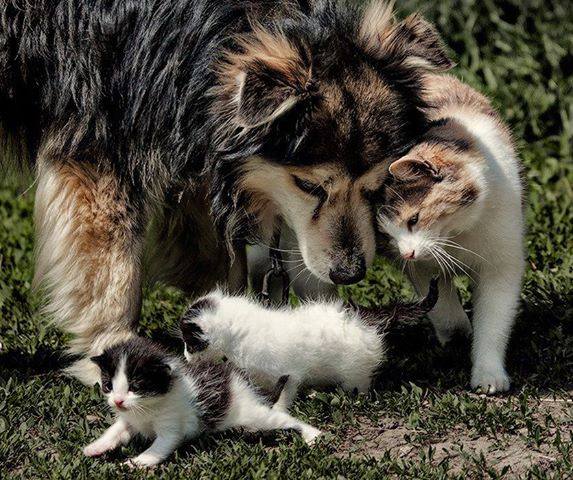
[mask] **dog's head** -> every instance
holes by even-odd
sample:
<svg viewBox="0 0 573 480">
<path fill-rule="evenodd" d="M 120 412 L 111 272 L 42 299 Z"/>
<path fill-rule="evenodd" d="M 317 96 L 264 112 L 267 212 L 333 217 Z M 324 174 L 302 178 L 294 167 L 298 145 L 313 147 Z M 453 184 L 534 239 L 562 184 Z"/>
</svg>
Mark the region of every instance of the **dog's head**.
<svg viewBox="0 0 573 480">
<path fill-rule="evenodd" d="M 323 1 L 316 4 L 308 15 L 299 13 L 272 25 L 255 26 L 252 32 L 238 39 L 238 49 L 227 55 L 220 72 L 220 84 L 215 93 L 214 112 L 220 122 L 216 145 L 218 160 L 214 169 L 213 196 L 215 216 L 228 238 L 253 238 L 253 232 L 268 243 L 278 218 L 283 219 L 296 233 L 302 257 L 308 269 L 320 279 L 338 284 L 349 284 L 361 280 L 375 253 L 373 206 L 381 195 L 389 164 L 406 152 L 425 124 L 422 108 L 421 79 L 428 70 L 443 70 L 452 67 L 436 30 L 419 16 L 412 16 L 399 23 L 393 23 L 391 7 L 376 0 L 363 11 L 341 2 Z"/>
</svg>

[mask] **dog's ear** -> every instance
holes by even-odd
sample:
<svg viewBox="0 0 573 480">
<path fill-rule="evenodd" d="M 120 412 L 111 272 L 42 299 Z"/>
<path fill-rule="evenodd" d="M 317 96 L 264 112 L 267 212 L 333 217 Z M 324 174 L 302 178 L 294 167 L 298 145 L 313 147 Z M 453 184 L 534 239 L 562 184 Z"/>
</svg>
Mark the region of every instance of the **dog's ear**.
<svg viewBox="0 0 573 480">
<path fill-rule="evenodd" d="M 255 28 L 253 33 L 239 41 L 241 48 L 240 53 L 232 53 L 227 56 L 227 61 L 222 69 L 222 83 L 231 101 L 235 103 L 235 122 L 242 127 L 251 128 L 269 124 L 290 111 L 302 101 L 309 98 L 317 90 L 312 79 L 312 70 L 309 50 L 302 44 L 296 45 L 279 32 L 270 32 L 260 28 Z"/>
<path fill-rule="evenodd" d="M 359 33 L 360 40 L 369 53 L 380 59 L 388 58 L 399 61 L 405 65 L 435 71 L 444 71 L 453 67 L 454 63 L 449 57 L 443 42 L 435 27 L 425 20 L 418 14 L 411 15 L 401 22 L 394 24 L 392 10 L 393 2 L 385 2 L 378 0 L 373 0 L 364 12 Z"/>
</svg>

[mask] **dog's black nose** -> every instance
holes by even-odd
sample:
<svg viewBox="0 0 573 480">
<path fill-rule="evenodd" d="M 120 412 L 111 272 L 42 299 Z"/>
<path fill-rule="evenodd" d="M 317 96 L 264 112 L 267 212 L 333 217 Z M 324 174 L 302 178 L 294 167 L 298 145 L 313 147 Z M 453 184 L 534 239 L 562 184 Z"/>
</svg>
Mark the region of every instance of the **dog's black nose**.
<svg viewBox="0 0 573 480">
<path fill-rule="evenodd" d="M 361 257 L 350 266 L 338 265 L 331 269 L 329 273 L 329 277 L 334 284 L 343 285 L 348 285 L 356 283 L 363 279 L 366 273 L 366 266 L 364 257 Z"/>
</svg>

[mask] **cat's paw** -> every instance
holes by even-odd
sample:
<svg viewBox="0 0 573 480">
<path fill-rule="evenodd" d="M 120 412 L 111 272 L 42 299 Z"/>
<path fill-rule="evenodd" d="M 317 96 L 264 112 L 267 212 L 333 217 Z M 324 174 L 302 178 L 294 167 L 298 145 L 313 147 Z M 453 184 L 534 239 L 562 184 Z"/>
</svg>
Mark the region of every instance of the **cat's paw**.
<svg viewBox="0 0 573 480">
<path fill-rule="evenodd" d="M 494 394 L 508 391 L 511 383 L 510 378 L 502 365 L 475 365 L 472 370 L 471 385 L 472 389 L 480 391 L 487 394 Z"/>
<path fill-rule="evenodd" d="M 305 427 L 301 433 L 303 438 L 307 445 L 311 446 L 315 444 L 318 438 L 318 437 L 322 435 L 321 431 L 313 427 Z"/>
<path fill-rule="evenodd" d="M 83 452 L 85 456 L 89 457 L 93 457 L 100 456 L 106 452 L 113 449 L 113 446 L 105 442 L 95 441 L 84 447 Z"/>
<path fill-rule="evenodd" d="M 123 464 L 133 469 L 138 468 L 147 468 L 155 466 L 161 463 L 162 459 L 150 454 L 143 453 L 135 457 L 124 462 Z"/>
</svg>

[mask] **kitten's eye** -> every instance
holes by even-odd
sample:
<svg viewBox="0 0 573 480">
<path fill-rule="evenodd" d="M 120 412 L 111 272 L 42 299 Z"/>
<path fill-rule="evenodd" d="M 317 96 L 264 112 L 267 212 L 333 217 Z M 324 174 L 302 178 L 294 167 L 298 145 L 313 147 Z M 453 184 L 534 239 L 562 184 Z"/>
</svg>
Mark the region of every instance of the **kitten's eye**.
<svg viewBox="0 0 573 480">
<path fill-rule="evenodd" d="M 413 227 L 418 223 L 419 217 L 419 213 L 416 213 L 416 214 L 409 218 L 407 222 L 408 229 L 411 231 L 412 227 Z"/>
<path fill-rule="evenodd" d="M 326 192 L 323 187 L 293 175 L 294 182 L 297 187 L 304 192 L 310 195 L 317 197 L 321 197 L 326 195 Z"/>
<path fill-rule="evenodd" d="M 104 393 L 108 393 L 111 392 L 112 388 L 112 384 L 111 380 L 104 380 L 101 387 Z"/>
</svg>

